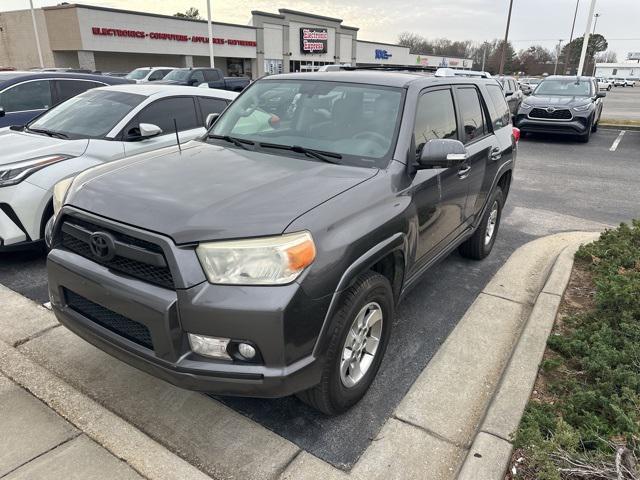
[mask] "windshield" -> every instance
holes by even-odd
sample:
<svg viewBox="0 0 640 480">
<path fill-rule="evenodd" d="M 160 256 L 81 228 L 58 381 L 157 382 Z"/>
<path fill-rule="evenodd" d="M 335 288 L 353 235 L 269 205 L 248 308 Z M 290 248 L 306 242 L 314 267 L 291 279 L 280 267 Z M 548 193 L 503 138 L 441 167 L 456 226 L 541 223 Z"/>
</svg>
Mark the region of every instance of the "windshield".
<svg viewBox="0 0 640 480">
<path fill-rule="evenodd" d="M 41 129 L 61 133 L 71 138 L 101 138 L 105 135 L 134 108 L 147 98 L 145 96 L 121 92 L 97 89 L 88 91 L 70 99 L 47 112 L 33 122 L 29 124 L 27 128 L 35 130 Z"/>
<path fill-rule="evenodd" d="M 134 70 L 128 74 L 127 73 L 126 78 L 134 80 L 139 80 L 143 79 L 147 76 L 150 71 L 150 69 L 144 68 L 140 68 Z"/>
<path fill-rule="evenodd" d="M 183 81 L 187 79 L 189 75 L 190 71 L 190 69 L 174 69 L 165 76 L 163 80 Z"/>
<path fill-rule="evenodd" d="M 560 80 L 552 79 L 547 79 L 539 84 L 535 91 L 535 95 L 547 95 L 570 96 L 591 96 L 591 81 L 578 81 L 575 79 L 564 79 Z"/>
<path fill-rule="evenodd" d="M 266 143 L 307 148 L 342 155 L 341 163 L 362 166 L 386 166 L 394 145 L 400 117 L 403 94 L 403 89 L 361 84 L 308 80 L 264 80 L 255 83 L 235 101 L 227 109 L 211 131 L 214 135 L 235 137 L 256 142 L 255 148 L 261 148 L 257 143 Z M 278 154 L 289 154 L 285 151 L 278 150 Z"/>
</svg>

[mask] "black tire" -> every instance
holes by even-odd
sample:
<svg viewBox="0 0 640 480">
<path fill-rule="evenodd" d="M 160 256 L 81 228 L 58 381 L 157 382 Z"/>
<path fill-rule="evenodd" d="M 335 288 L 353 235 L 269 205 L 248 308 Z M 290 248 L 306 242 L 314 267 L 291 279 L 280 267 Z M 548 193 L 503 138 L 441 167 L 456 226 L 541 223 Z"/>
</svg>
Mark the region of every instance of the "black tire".
<svg viewBox="0 0 640 480">
<path fill-rule="evenodd" d="M 598 129 L 599 120 L 593 124 L 591 128 L 591 132 L 596 133 Z"/>
<path fill-rule="evenodd" d="M 327 415 L 336 415 L 344 412 L 359 401 L 366 393 L 376 375 L 385 352 L 391 331 L 394 312 L 394 304 L 392 288 L 387 278 L 372 271 L 364 274 L 346 291 L 342 301 L 332 319 L 334 327 L 329 343 L 322 372 L 320 383 L 312 388 L 297 394 L 298 398 L 309 405 Z M 372 362 L 365 374 L 353 387 L 346 387 L 341 380 L 340 369 L 343 350 L 348 333 L 358 313 L 371 302 L 377 303 L 382 311 L 383 318 L 380 340 Z"/>
<path fill-rule="evenodd" d="M 587 129 L 586 133 L 584 134 L 579 136 L 578 139 L 581 143 L 588 143 L 590 140 L 591 135 L 593 127 L 593 122 Z"/>
<path fill-rule="evenodd" d="M 478 227 L 472 236 L 459 246 L 459 253 L 464 257 L 477 260 L 481 260 L 488 256 L 492 249 L 498 233 L 504 202 L 504 195 L 500 187 L 496 187 L 491 195 L 487 204 L 488 207 L 479 223 Z M 489 219 L 493 210 L 494 204 L 497 204 L 497 216 L 490 241 L 486 243 L 486 237 L 489 224 Z"/>
</svg>

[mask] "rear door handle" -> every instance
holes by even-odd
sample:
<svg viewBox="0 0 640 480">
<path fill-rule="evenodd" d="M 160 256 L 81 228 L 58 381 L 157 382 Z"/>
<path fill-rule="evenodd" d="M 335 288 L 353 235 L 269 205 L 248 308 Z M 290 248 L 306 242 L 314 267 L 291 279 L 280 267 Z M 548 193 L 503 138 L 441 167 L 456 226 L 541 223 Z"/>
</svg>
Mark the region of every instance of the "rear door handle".
<svg viewBox="0 0 640 480">
<path fill-rule="evenodd" d="M 500 159 L 502 155 L 502 151 L 500 147 L 495 147 L 495 148 L 491 150 L 490 156 L 491 160 L 496 161 Z"/>
<path fill-rule="evenodd" d="M 464 165 L 459 169 L 457 173 L 459 178 L 463 179 L 467 177 L 471 169 L 471 166 L 469 165 Z"/>
</svg>

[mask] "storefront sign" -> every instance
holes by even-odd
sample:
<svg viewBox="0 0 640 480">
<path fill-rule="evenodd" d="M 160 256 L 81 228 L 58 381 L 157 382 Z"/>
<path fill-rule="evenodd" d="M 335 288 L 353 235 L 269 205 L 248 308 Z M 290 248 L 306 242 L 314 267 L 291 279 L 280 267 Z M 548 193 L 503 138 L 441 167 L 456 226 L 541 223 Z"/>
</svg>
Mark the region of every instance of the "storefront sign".
<svg viewBox="0 0 640 480">
<path fill-rule="evenodd" d="M 305 28 L 300 28 L 300 50 L 302 54 L 321 53 L 327 53 L 328 49 L 328 33 L 327 29 L 319 28 Z"/>
<path fill-rule="evenodd" d="M 375 52 L 375 59 L 378 60 L 386 60 L 391 58 L 392 56 L 393 55 L 386 50 L 380 49 L 376 49 Z"/>
<path fill-rule="evenodd" d="M 139 38 L 143 39 L 146 38 L 153 40 L 165 40 L 183 42 L 203 43 L 208 44 L 210 39 L 206 36 L 196 35 L 191 36 L 187 35 L 162 32 L 148 32 L 136 30 L 119 29 L 99 27 L 92 27 L 92 35 L 105 36 Z M 233 39 L 229 39 L 215 37 L 211 38 L 214 44 L 234 46 L 257 47 L 256 41 Z"/>
</svg>

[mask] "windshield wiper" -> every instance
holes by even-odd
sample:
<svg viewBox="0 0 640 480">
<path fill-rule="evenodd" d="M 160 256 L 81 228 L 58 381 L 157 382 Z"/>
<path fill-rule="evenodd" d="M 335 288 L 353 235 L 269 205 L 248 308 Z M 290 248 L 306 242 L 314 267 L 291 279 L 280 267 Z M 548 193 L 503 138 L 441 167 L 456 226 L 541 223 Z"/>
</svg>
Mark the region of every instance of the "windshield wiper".
<svg viewBox="0 0 640 480">
<path fill-rule="evenodd" d="M 285 145 L 269 143 L 259 143 L 260 147 L 278 149 L 289 150 L 293 151 L 297 153 L 301 153 L 328 163 L 336 164 L 340 164 L 340 162 L 333 160 L 333 158 L 337 159 L 341 159 L 342 155 L 338 153 L 324 151 L 311 149 L 304 147 L 296 145 Z"/>
<path fill-rule="evenodd" d="M 254 145 L 255 142 L 248 140 L 235 137 L 227 136 L 229 135 L 224 135 L 208 134 L 208 138 L 217 139 L 223 140 L 233 144 L 238 147 L 242 148 L 246 150 L 250 150 L 245 145 Z"/>
<path fill-rule="evenodd" d="M 34 132 L 35 133 L 44 134 L 48 136 L 53 137 L 64 139 L 69 139 L 68 135 L 67 135 L 63 133 L 45 129 L 36 129 L 28 127 L 26 127 L 28 131 Z"/>
</svg>

